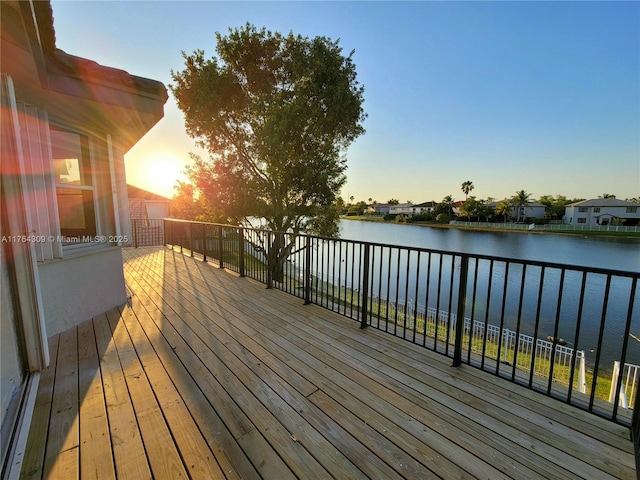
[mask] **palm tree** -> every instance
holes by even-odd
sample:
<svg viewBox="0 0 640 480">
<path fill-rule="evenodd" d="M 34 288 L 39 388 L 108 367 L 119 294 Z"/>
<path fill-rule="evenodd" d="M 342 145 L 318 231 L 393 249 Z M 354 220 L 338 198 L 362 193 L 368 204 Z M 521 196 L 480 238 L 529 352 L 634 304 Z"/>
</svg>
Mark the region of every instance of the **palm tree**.
<svg viewBox="0 0 640 480">
<path fill-rule="evenodd" d="M 518 222 L 524 221 L 524 211 L 522 207 L 528 204 L 531 194 L 524 191 L 525 190 L 521 190 L 515 193 L 517 194 L 513 198 L 513 202 L 517 209 L 517 213 L 516 217 Z"/>
<path fill-rule="evenodd" d="M 471 217 L 477 214 L 479 209 L 480 203 L 475 196 L 470 196 L 460 207 L 460 213 L 467 217 L 467 221 L 470 221 Z"/>
<path fill-rule="evenodd" d="M 473 190 L 474 188 L 474 186 L 472 182 L 470 181 L 466 181 L 462 183 L 461 188 L 463 192 L 464 194 L 465 192 L 465 201 L 467 200 L 469 192 Z"/>
<path fill-rule="evenodd" d="M 507 218 L 511 216 L 513 207 L 512 203 L 508 199 L 504 199 L 498 203 L 495 210 L 497 215 L 502 215 L 504 219 L 504 223 L 506 224 Z"/>
<path fill-rule="evenodd" d="M 453 217 L 453 213 L 452 210 L 454 205 L 454 201 L 451 195 L 446 195 L 443 199 L 441 203 L 446 207 L 449 212 L 449 218 Z"/>
<path fill-rule="evenodd" d="M 616 197 L 616 195 L 607 193 L 601 194 L 603 195 L 598 196 L 598 198 L 603 199 L 607 199 L 611 198 L 615 199 Z"/>
</svg>

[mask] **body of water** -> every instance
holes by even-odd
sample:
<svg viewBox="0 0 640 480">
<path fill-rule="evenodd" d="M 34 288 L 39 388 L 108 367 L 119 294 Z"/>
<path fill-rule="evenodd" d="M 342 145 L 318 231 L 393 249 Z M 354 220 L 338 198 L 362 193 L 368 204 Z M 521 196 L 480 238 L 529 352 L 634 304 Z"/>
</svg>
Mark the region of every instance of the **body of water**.
<svg viewBox="0 0 640 480">
<path fill-rule="evenodd" d="M 640 272 L 640 237 L 603 237 L 568 235 L 504 232 L 500 231 L 492 232 L 465 230 L 452 228 L 437 228 L 409 225 L 400 225 L 385 223 L 342 220 L 340 224 L 340 237 L 344 239 L 381 243 L 473 254 L 487 255 L 518 259 L 560 263 L 574 265 Z"/>
</svg>

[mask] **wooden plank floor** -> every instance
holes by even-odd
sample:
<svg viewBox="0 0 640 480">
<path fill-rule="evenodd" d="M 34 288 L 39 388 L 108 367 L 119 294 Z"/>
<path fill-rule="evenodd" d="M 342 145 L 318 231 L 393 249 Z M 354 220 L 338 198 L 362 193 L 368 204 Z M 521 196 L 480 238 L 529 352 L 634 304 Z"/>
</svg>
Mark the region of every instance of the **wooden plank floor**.
<svg viewBox="0 0 640 480">
<path fill-rule="evenodd" d="M 452 369 L 450 360 L 373 329 L 360 330 L 358 323 L 312 305 L 303 306 L 301 300 L 159 246 L 123 250 L 130 302 L 50 339 L 53 364 L 42 377 L 22 472 L 23 478 L 214 479 L 364 478 L 381 479 L 475 478 L 560 479 L 636 479 L 634 457 L 627 429 L 472 368 Z"/>
</svg>

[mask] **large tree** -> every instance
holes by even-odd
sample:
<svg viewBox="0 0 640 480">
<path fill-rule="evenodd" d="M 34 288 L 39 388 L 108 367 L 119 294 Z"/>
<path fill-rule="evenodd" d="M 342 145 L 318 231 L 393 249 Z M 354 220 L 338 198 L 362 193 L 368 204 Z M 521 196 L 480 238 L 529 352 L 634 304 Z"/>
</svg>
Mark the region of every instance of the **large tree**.
<svg viewBox="0 0 640 480">
<path fill-rule="evenodd" d="M 184 54 L 185 70 L 170 73 L 173 81 L 170 87 L 180 109 L 184 112 L 187 133 L 209 152 L 209 159 L 197 158 L 187 172 L 196 189 L 229 220 L 266 227 L 275 232 L 288 232 L 272 236 L 271 245 L 264 245 L 277 280 L 283 263 L 293 248 L 296 234 L 306 232 L 333 236 L 338 232 L 336 200 L 345 181 L 346 149 L 364 131 L 363 88 L 357 81 L 353 52 L 345 57 L 338 42 L 325 37 L 308 38 L 290 33 L 286 36 L 247 24 L 242 28 L 230 29 L 226 37 L 216 32 L 216 55 L 206 60 L 204 51 L 198 49 L 191 55 Z"/>
</svg>

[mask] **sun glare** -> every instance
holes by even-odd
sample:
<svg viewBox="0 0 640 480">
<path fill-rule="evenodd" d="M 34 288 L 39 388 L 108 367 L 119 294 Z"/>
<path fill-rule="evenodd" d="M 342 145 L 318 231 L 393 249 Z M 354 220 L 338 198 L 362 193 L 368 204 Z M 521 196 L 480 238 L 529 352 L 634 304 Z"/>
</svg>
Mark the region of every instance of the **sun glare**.
<svg viewBox="0 0 640 480">
<path fill-rule="evenodd" d="M 174 193 L 174 187 L 178 180 L 182 180 L 184 176 L 182 172 L 185 166 L 185 161 L 178 156 L 168 152 L 155 152 L 146 156 L 137 163 L 135 177 L 139 186 L 152 192 L 171 198 Z"/>
</svg>

